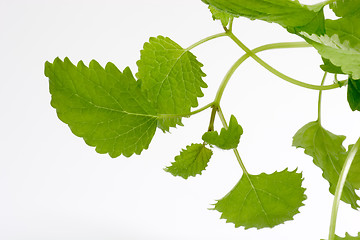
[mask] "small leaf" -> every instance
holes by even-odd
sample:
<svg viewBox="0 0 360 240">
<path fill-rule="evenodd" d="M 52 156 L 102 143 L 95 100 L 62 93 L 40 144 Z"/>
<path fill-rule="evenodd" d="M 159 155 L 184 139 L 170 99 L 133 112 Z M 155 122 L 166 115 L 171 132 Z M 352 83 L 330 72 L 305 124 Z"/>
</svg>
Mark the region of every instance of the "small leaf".
<svg viewBox="0 0 360 240">
<path fill-rule="evenodd" d="M 207 132 L 203 134 L 202 139 L 206 142 L 210 144 L 226 150 L 235 148 L 239 145 L 240 137 L 243 133 L 243 129 L 238 123 L 235 117 L 235 116 L 232 115 L 230 119 L 229 125 L 228 129 L 222 128 L 220 134 L 220 136 L 217 131 L 213 131 Z"/>
<path fill-rule="evenodd" d="M 159 114 L 184 114 L 189 112 L 192 107 L 198 106 L 197 98 L 203 96 L 202 89 L 207 87 L 206 83 L 201 78 L 205 76 L 201 69 L 202 65 L 191 52 L 181 47 L 169 38 L 159 36 L 156 38 L 152 37 L 148 42 L 144 44 L 144 48 L 141 52 L 141 59 L 137 62 L 138 68 L 137 78 L 142 82 L 141 88 L 146 93 L 148 98 L 155 106 Z M 169 128 L 177 125 L 181 125 L 181 118 L 175 118 L 167 119 L 165 118 L 158 122 L 158 127 L 165 131 L 169 131 Z"/>
<path fill-rule="evenodd" d="M 330 186 L 329 191 L 334 195 L 339 176 L 344 163 L 346 152 L 342 144 L 346 137 L 341 135 L 336 135 L 324 129 L 317 120 L 307 124 L 297 131 L 293 138 L 293 146 L 303 148 L 306 154 L 312 157 L 315 165 L 322 169 L 324 178 L 329 182 Z M 352 183 L 346 180 L 342 195 L 341 200 L 347 203 L 351 204 L 352 208 L 356 209 L 360 206 L 356 203 L 360 198 L 355 192 L 355 188 Z"/>
<path fill-rule="evenodd" d="M 223 11 L 219 10 L 212 6 L 209 6 L 209 9 L 212 14 L 213 19 L 216 20 L 220 20 L 223 26 L 226 27 L 229 23 L 231 18 L 236 17 L 236 16 Z"/>
<path fill-rule="evenodd" d="M 204 144 L 193 144 L 186 147 L 186 149 L 181 151 L 180 155 L 175 157 L 175 162 L 172 163 L 172 165 L 164 169 L 166 171 L 170 173 L 175 176 L 180 176 L 186 179 L 190 176 L 195 176 L 200 173 L 206 168 L 209 161 L 212 155 L 212 150 L 208 149 Z"/>
<path fill-rule="evenodd" d="M 252 20 L 256 19 L 265 21 L 278 23 L 292 33 L 303 31 L 310 34 L 314 33 L 321 34 L 325 33 L 324 24 L 324 18 L 323 9 L 324 3 L 310 6 L 300 4 L 298 1 L 286 0 L 251 0 L 253 1 L 245 0 L 202 0 L 203 2 L 216 9 L 233 15 L 246 17 Z"/>
<path fill-rule="evenodd" d="M 336 15 L 336 16 L 340 17 L 344 17 L 349 16 L 356 14 L 360 14 L 360 0 L 339 0 L 332 2 L 330 5 L 330 7 Z"/>
<path fill-rule="evenodd" d="M 294 172 L 290 172 L 285 169 L 283 172 L 276 172 L 269 175 L 264 173 L 257 175 L 248 175 L 244 174 L 234 188 L 224 197 L 216 203 L 214 209 L 222 213 L 221 218 L 225 219 L 229 222 L 235 223 L 235 227 L 243 226 L 246 228 L 256 228 L 258 229 L 267 227 L 271 228 L 292 219 L 295 214 L 299 213 L 299 208 L 304 205 L 302 203 L 306 198 L 305 189 L 301 187 L 302 181 L 302 174 Z"/>
<path fill-rule="evenodd" d="M 111 63 L 107 64 L 105 69 L 100 66 L 96 61 L 92 60 L 87 68 L 81 60 L 77 66 L 73 65 L 67 57 L 63 62 L 57 57 L 53 63 L 46 62 L 45 67 L 45 75 L 49 78 L 50 92 L 52 97 L 51 104 L 57 111 L 58 117 L 69 126 L 74 134 L 83 138 L 88 145 L 96 147 L 96 151 L 100 153 L 108 153 L 112 157 L 116 157 L 122 154 L 127 157 L 131 156 L 133 153 L 140 154 L 143 149 L 147 149 L 153 137 L 156 130 L 157 122 L 156 112 L 153 106 L 145 97 L 141 91 L 129 68 L 121 72 Z"/>
<path fill-rule="evenodd" d="M 348 80 L 347 99 L 351 109 L 353 111 L 357 110 L 360 111 L 360 80 L 354 80 L 351 78 L 348 79 Z"/>
</svg>

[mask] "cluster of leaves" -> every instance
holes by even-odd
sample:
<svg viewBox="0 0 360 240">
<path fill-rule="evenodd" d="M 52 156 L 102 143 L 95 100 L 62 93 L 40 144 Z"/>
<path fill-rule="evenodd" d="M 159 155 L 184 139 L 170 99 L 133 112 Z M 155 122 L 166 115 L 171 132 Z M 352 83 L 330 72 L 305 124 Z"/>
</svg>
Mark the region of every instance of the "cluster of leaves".
<svg viewBox="0 0 360 240">
<path fill-rule="evenodd" d="M 97 153 L 107 153 L 112 157 L 124 156 L 129 157 L 133 154 L 139 154 L 149 147 L 157 128 L 167 133 L 173 127 L 182 126 L 182 118 L 192 115 L 191 109 L 198 106 L 198 98 L 203 96 L 202 89 L 208 87 L 203 79 L 206 75 L 202 70 L 202 65 L 191 52 L 189 48 L 183 48 L 168 37 L 157 36 L 145 43 L 138 63 L 138 72 L 134 75 L 128 67 L 121 71 L 113 64 L 109 62 L 104 68 L 93 59 L 87 67 L 82 61 L 75 65 L 66 57 L 63 61 L 59 58 L 45 64 L 45 75 L 49 78 L 50 90 L 52 97 L 51 104 L 56 110 L 59 118 L 68 125 L 74 134 L 83 138 L 88 145 L 96 147 Z M 214 19 L 219 19 L 227 32 L 234 18 L 242 17 L 276 23 L 285 28 L 289 33 L 298 35 L 315 48 L 323 58 L 322 68 L 325 72 L 348 75 L 348 101 L 352 110 L 360 110 L 360 40 L 360 30 L 355 26 L 360 26 L 360 0 L 323 2 L 315 5 L 303 5 L 296 1 L 286 0 L 202 0 L 208 5 Z M 221 112 L 219 102 L 214 102 L 210 107 L 222 120 L 223 128 L 216 132 L 210 123 L 209 130 L 203 134 L 202 141 L 188 145 L 165 170 L 176 176 L 186 178 L 201 174 L 208 164 L 213 153 L 214 147 L 224 150 L 233 150 L 243 170 L 243 175 L 231 191 L 214 205 L 214 209 L 222 213 L 221 217 L 235 224 L 236 227 L 255 228 L 273 227 L 293 218 L 306 198 L 302 184 L 302 174 L 287 169 L 269 174 L 253 175 L 247 172 L 236 150 L 244 130 L 232 114 L 228 126 Z M 303 126 L 293 137 L 293 146 L 304 149 L 306 154 L 312 157 L 315 165 L 322 169 L 324 178 L 330 183 L 329 191 L 334 195 L 338 179 L 351 146 L 347 152 L 343 145 L 344 136 L 334 134 L 324 129 L 319 119 Z M 360 189 L 360 154 L 357 154 L 350 170 L 341 199 L 355 209 L 360 207 L 357 202 L 360 198 L 354 190 Z M 339 18 L 335 20 L 325 19 L 323 8 L 330 3 L 330 7 Z M 346 235 L 345 240 L 360 238 Z"/>
</svg>

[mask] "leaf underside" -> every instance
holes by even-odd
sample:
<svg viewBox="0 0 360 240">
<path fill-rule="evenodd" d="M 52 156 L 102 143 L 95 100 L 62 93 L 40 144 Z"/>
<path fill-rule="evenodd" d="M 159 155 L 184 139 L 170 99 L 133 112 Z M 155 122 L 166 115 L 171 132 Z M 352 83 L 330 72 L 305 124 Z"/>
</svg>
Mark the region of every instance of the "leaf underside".
<svg viewBox="0 0 360 240">
<path fill-rule="evenodd" d="M 330 186 L 329 191 L 334 195 L 336 187 L 347 153 L 342 144 L 346 136 L 336 135 L 324 129 L 317 120 L 307 124 L 297 131 L 293 138 L 293 146 L 303 148 L 305 153 L 313 158 L 313 163 L 323 171 L 323 177 L 329 182 Z M 348 179 L 347 178 L 343 191 L 341 199 L 343 201 L 350 204 L 352 208 L 356 209 L 360 206 L 356 203 L 360 199 L 355 190 L 359 187 Z"/>
<path fill-rule="evenodd" d="M 309 33 L 324 34 L 324 23 L 323 4 L 309 6 L 300 4 L 298 1 L 286 0 L 255 0 L 251 1 L 247 0 L 201 0 L 205 3 L 220 11 L 237 16 L 247 17 L 252 20 L 256 19 L 271 22 L 278 23 L 292 33 L 296 33 L 302 31 Z"/>
<path fill-rule="evenodd" d="M 344 238 L 342 238 L 336 235 L 335 238 L 335 240 L 360 240 L 360 233 L 357 234 L 359 235 L 354 237 L 347 233 L 346 233 Z"/>
<path fill-rule="evenodd" d="M 339 0 L 332 2 L 330 5 L 330 7 L 333 11 L 338 17 L 344 17 L 353 15 L 360 14 L 360 0 Z"/>
<path fill-rule="evenodd" d="M 269 175 L 264 173 L 257 175 L 243 175 L 240 180 L 232 190 L 224 197 L 216 203 L 214 209 L 222 213 L 221 218 L 226 219 L 226 221 L 234 223 L 236 227 L 255 228 L 259 229 L 268 227 L 271 228 L 292 219 L 295 214 L 299 213 L 299 208 L 304 205 L 302 203 L 307 197 L 304 195 L 305 189 L 301 187 L 302 181 L 302 175 L 294 171 L 290 172 L 285 169 L 283 172 L 275 172 Z"/>
<path fill-rule="evenodd" d="M 128 157 L 134 153 L 140 154 L 143 149 L 147 149 L 153 137 L 156 130 L 157 122 L 156 111 L 152 104 L 145 98 L 140 89 L 129 68 L 127 68 L 121 73 L 112 63 L 108 63 L 104 69 L 94 60 L 90 62 L 89 67 L 85 66 L 83 62 L 80 61 L 77 66 L 73 65 L 67 57 L 63 62 L 57 57 L 53 63 L 46 62 L 45 67 L 45 74 L 49 79 L 50 92 L 52 97 L 51 104 L 57 111 L 58 117 L 69 126 L 74 134 L 83 138 L 88 145 L 96 147 L 96 151 L 100 153 L 107 153 L 112 157 L 116 157 L 122 154 Z"/>
<path fill-rule="evenodd" d="M 212 155 L 212 150 L 208 149 L 204 144 L 191 144 L 181 151 L 180 155 L 175 157 L 175 162 L 170 166 L 164 169 L 168 172 L 175 176 L 180 176 L 186 179 L 190 176 L 195 176 L 200 173 L 206 168 L 209 161 Z"/>
<path fill-rule="evenodd" d="M 347 74 L 355 80 L 360 78 L 360 30 L 358 26 L 360 25 L 360 15 L 353 16 L 334 20 L 326 20 L 326 34 L 321 36 L 314 34 L 311 35 L 304 32 L 298 34 L 302 37 L 316 49 L 323 58 L 329 61 L 328 65 L 333 71 L 335 67 L 341 68 L 335 71 L 335 73 L 340 73 Z"/>
</svg>

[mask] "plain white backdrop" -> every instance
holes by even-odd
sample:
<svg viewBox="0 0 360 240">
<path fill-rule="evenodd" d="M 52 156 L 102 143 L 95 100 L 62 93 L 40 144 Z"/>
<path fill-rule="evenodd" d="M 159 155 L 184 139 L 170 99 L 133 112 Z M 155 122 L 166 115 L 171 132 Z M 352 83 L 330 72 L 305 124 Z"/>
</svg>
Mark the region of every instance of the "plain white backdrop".
<svg viewBox="0 0 360 240">
<path fill-rule="evenodd" d="M 206 111 L 184 121 L 185 126 L 174 129 L 167 135 L 158 130 L 149 148 L 140 156 L 112 159 L 107 155 L 99 155 L 81 139 L 72 134 L 66 124 L 62 123 L 51 106 L 47 80 L 43 73 L 45 61 L 68 56 L 74 63 L 82 59 L 86 64 L 94 58 L 104 66 L 108 62 L 114 62 L 121 70 L 128 66 L 136 73 L 136 65 L 142 45 L 152 36 L 163 35 L 169 37 L 185 48 L 202 38 L 222 31 L 221 24 L 213 21 L 207 7 L 199 0 L 174 1 L 170 0 L 95 1 L 75 0 L 53 1 L 0 0 L 0 124 L 0 239 L 7 240 L 143 240 L 254 239 L 298 240 L 327 238 L 333 196 L 328 191 L 328 184 L 321 176 L 321 172 L 301 150 L 291 147 L 292 137 L 297 130 L 309 121 L 316 120 L 318 92 L 297 87 L 278 79 L 250 59 L 240 67 L 226 89 L 222 104 L 226 118 L 234 113 L 245 130 L 238 149 L 250 173 L 281 171 L 287 167 L 304 173 L 307 199 L 295 219 L 272 229 L 246 230 L 220 220 L 220 213 L 207 209 L 231 189 L 241 177 L 241 170 L 232 153 L 215 149 L 207 170 L 200 176 L 186 180 L 162 171 L 187 144 L 201 142 L 201 136 L 207 128 L 210 112 Z M 210 102 L 227 70 L 243 53 L 230 39 L 220 38 L 200 46 L 192 51 L 204 65 L 205 79 L 209 87 L 204 90 L 205 96 L 199 100 L 200 107 Z M 261 53 L 261 57 L 284 73 L 302 81 L 317 84 L 321 81 L 322 73 L 318 66 L 322 61 L 313 49 L 292 50 L 277 50 Z M 323 126 L 333 133 L 347 135 L 345 145 L 355 142 L 360 135 L 359 121 L 360 115 L 351 111 L 346 101 L 346 88 L 323 92 Z M 234 22 L 234 32 L 250 49 L 268 43 L 300 40 L 275 24 L 241 19 Z M 341 203 L 337 232 L 342 237 L 346 231 L 355 236 L 360 229 L 360 213 Z"/>
</svg>

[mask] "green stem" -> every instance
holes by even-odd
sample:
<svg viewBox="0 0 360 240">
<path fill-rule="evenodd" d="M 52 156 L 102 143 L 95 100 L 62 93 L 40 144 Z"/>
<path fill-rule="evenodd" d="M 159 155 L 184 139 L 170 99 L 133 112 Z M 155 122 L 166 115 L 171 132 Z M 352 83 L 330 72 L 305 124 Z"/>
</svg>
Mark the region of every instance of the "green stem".
<svg viewBox="0 0 360 240">
<path fill-rule="evenodd" d="M 228 35 L 224 32 L 222 33 L 215 34 L 200 40 L 200 41 L 197 42 L 193 44 L 184 50 L 189 51 L 192 49 L 206 42 L 220 37 L 226 36 Z"/>
<path fill-rule="evenodd" d="M 337 216 L 340 201 L 344 185 L 349 171 L 352 163 L 356 154 L 357 153 L 360 146 L 360 137 L 355 144 L 349 152 L 347 156 L 341 172 L 339 178 L 336 188 L 334 198 L 332 209 L 330 224 L 329 233 L 329 240 L 334 240 L 335 238 L 335 232 Z"/>
<path fill-rule="evenodd" d="M 321 106 L 322 94 L 322 90 L 319 90 L 318 108 L 318 117 L 317 121 L 318 121 L 320 125 L 321 123 Z M 327 72 L 325 72 L 321 82 L 321 86 L 323 86 L 324 83 L 327 75 Z"/>
<path fill-rule="evenodd" d="M 272 67 L 255 54 L 255 53 L 245 46 L 232 32 L 228 31 L 227 34 L 234 42 L 248 54 L 257 62 L 266 69 L 275 75 L 288 82 L 305 88 L 316 90 L 328 90 L 333 89 L 341 87 L 340 86 L 339 84 L 335 84 L 323 86 L 314 85 L 302 82 L 292 78 L 280 72 Z"/>
<path fill-rule="evenodd" d="M 215 104 L 212 102 L 198 109 L 188 113 L 174 114 L 159 114 L 158 117 L 161 118 L 172 118 L 185 117 L 189 117 L 193 115 L 203 111 L 207 109 L 208 108 L 212 107 Z"/>
<path fill-rule="evenodd" d="M 249 174 L 245 167 L 245 166 L 242 161 L 238 151 L 235 147 L 233 150 L 233 151 L 240 166 L 244 174 L 248 177 L 249 177 Z M 220 107 L 219 105 L 217 108 L 217 112 L 220 119 L 224 128 L 227 129 L 228 129 L 228 125 L 224 116 Z"/>
<path fill-rule="evenodd" d="M 216 103 L 219 105 L 221 99 L 225 88 L 228 82 L 236 70 L 245 60 L 251 56 L 250 54 L 246 53 L 237 60 L 229 70 L 226 74 L 219 88 L 214 101 Z M 251 51 L 254 54 L 262 51 L 274 49 L 289 48 L 297 48 L 308 47 L 312 46 L 305 42 L 284 42 L 282 43 L 277 43 L 264 45 L 256 48 Z"/>
</svg>

